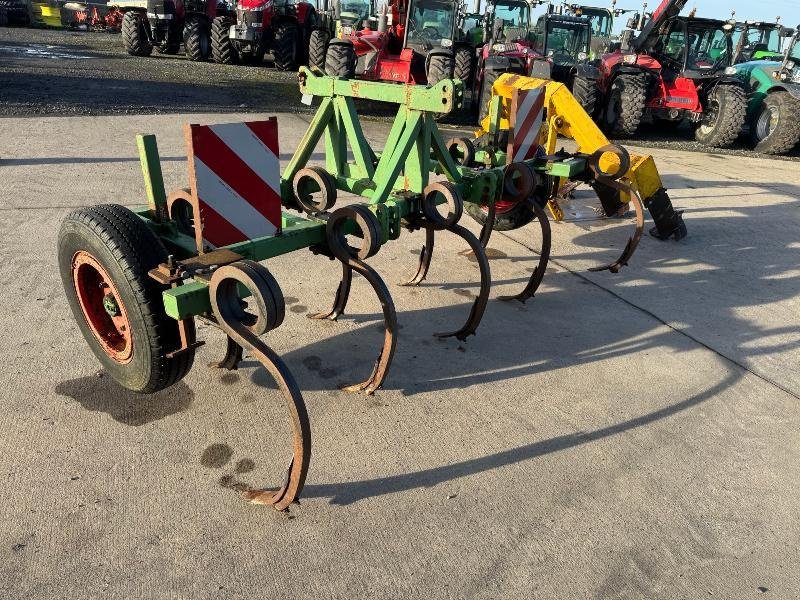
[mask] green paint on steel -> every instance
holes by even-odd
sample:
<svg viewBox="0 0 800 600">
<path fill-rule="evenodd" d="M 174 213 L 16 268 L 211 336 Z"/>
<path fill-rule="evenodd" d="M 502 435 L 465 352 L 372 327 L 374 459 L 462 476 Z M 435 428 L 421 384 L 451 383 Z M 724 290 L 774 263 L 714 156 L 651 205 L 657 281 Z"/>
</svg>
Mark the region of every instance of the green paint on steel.
<svg viewBox="0 0 800 600">
<path fill-rule="evenodd" d="M 359 80 L 350 80 L 317 75 L 306 67 L 301 67 L 298 74 L 301 93 L 322 97 L 334 97 L 339 96 L 372 100 L 403 105 L 413 110 L 448 113 L 452 110 L 460 108 L 463 102 L 464 88 L 463 83 L 457 80 L 444 80 L 433 86 L 411 85 L 399 85 L 395 83 L 374 82 Z"/>
<path fill-rule="evenodd" d="M 138 134 L 137 139 L 137 145 L 143 174 L 148 205 L 159 221 L 167 220 L 166 195 L 157 144 L 155 135 L 149 134 Z"/>
</svg>

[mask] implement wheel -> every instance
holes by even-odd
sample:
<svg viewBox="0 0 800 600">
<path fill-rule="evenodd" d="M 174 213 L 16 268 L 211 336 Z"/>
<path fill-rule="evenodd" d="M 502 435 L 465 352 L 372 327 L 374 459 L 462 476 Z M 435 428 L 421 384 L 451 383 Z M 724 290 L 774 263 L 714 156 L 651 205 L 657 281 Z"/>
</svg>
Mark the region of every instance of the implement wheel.
<svg viewBox="0 0 800 600">
<path fill-rule="evenodd" d="M 181 347 L 178 323 L 165 314 L 161 293 L 167 288 L 148 276 L 148 271 L 167 260 L 167 253 L 160 241 L 139 217 L 125 207 L 110 204 L 76 210 L 66 217 L 59 232 L 58 249 L 59 269 L 69 304 L 80 330 L 95 355 L 109 374 L 122 386 L 135 392 L 152 393 L 172 385 L 184 377 L 192 365 L 195 351 L 190 350 L 173 357 L 167 355 Z"/>
</svg>

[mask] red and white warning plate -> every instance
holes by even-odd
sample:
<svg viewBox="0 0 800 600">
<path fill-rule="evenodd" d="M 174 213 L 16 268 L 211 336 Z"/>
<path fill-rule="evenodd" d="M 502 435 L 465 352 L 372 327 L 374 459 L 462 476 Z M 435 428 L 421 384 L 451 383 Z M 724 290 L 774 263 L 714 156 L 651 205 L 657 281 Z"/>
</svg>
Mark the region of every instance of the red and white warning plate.
<svg viewBox="0 0 800 600">
<path fill-rule="evenodd" d="M 203 240 L 210 246 L 217 247 L 262 237 L 275 235 L 280 232 L 281 219 L 280 172 L 277 121 L 274 116 L 270 120 L 212 125 L 186 125 L 190 178 L 193 194 L 198 206 Z"/>
</svg>

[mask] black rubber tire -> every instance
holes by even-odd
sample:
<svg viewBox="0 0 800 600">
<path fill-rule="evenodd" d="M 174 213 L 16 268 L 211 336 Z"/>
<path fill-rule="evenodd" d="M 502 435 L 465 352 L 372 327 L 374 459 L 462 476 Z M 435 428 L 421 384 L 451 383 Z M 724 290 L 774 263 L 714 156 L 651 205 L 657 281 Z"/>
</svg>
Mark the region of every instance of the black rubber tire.
<svg viewBox="0 0 800 600">
<path fill-rule="evenodd" d="M 0 0 L 0 17 L 0 26 L 17 25 L 32 25 L 34 22 L 34 11 L 32 3 L 28 0 Z"/>
<path fill-rule="evenodd" d="M 146 26 L 143 16 L 135 12 L 129 11 L 124 14 L 122 23 L 121 32 L 124 47 L 127 53 L 131 55 L 140 57 L 149 56 L 152 52 L 153 47 L 147 35 Z"/>
<path fill-rule="evenodd" d="M 234 24 L 229 17 L 221 16 L 216 18 L 212 21 L 211 32 L 211 46 L 212 58 L 215 63 L 224 64 L 235 64 L 239 62 L 239 54 L 230 39 L 230 27 Z"/>
<path fill-rule="evenodd" d="M 800 142 L 800 101 L 793 97 L 787 91 L 779 90 L 770 93 L 765 97 L 760 108 L 753 117 L 750 124 L 750 134 L 755 150 L 766 154 L 783 154 L 789 152 Z M 760 118 L 765 110 L 771 110 L 773 120 L 777 116 L 777 121 L 770 132 L 763 138 L 763 132 L 759 132 L 757 125 Z"/>
<path fill-rule="evenodd" d="M 7 11 L 4 7 L 0 7 L 0 27 L 6 27 L 8 24 L 8 15 Z"/>
<path fill-rule="evenodd" d="M 721 83 L 712 90 L 708 97 L 706 110 L 713 118 L 700 123 L 695 130 L 695 139 L 706 146 L 718 148 L 726 148 L 732 146 L 742 131 L 746 119 L 747 101 L 746 93 L 743 87 L 735 84 Z M 714 109 L 710 109 L 712 105 L 716 105 Z"/>
<path fill-rule="evenodd" d="M 279 70 L 284 71 L 288 71 L 296 69 L 298 64 L 297 51 L 298 46 L 297 41 L 297 28 L 294 24 L 284 23 L 276 26 L 274 32 L 273 54 L 275 67 Z"/>
<path fill-rule="evenodd" d="M 308 64 L 309 68 L 324 71 L 327 49 L 330 41 L 330 37 L 328 32 L 324 30 L 313 30 L 310 35 L 309 43 L 308 60 Z"/>
<path fill-rule="evenodd" d="M 75 210 L 62 221 L 58 239 L 58 257 L 60 273 L 70 307 L 81 331 L 88 344 L 107 372 L 123 387 L 138 393 L 153 393 L 176 383 L 188 373 L 194 361 L 194 351 L 190 350 L 170 359 L 166 355 L 180 347 L 178 323 L 165 314 L 161 293 L 167 288 L 148 276 L 148 271 L 167 260 L 167 251 L 159 240 L 140 218 L 128 209 L 119 205 L 109 204 Z M 72 261 L 76 253 L 82 250 L 89 252 L 105 269 L 117 289 L 130 321 L 133 347 L 133 358 L 126 364 L 120 364 L 107 355 L 88 326 L 76 294 L 72 273 Z"/>
<path fill-rule="evenodd" d="M 580 75 L 576 75 L 572 80 L 571 91 L 574 97 L 578 102 L 590 118 L 595 118 L 597 107 L 597 91 L 596 80 L 589 79 Z"/>
<path fill-rule="evenodd" d="M 609 90 L 602 121 L 605 129 L 610 135 L 618 137 L 626 137 L 633 136 L 637 131 L 644 115 L 647 91 L 647 79 L 646 75 L 628 74 L 622 74 L 615 77 Z"/>
<path fill-rule="evenodd" d="M 334 77 L 341 77 L 350 79 L 355 77 L 356 59 L 356 54 L 352 43 L 345 41 L 340 41 L 334 40 L 328 46 L 325 61 L 325 74 Z"/>
<path fill-rule="evenodd" d="M 461 46 L 455 49 L 454 60 L 453 77 L 462 81 L 466 89 L 472 81 L 474 60 L 473 51 L 468 47 Z"/>
<path fill-rule="evenodd" d="M 484 70 L 483 79 L 478 101 L 478 109 L 479 121 L 482 121 L 488 114 L 488 103 L 491 96 L 491 89 L 494 83 L 502 73 L 501 71 L 491 70 Z"/>
<path fill-rule="evenodd" d="M 211 45 L 211 38 L 208 23 L 206 19 L 198 17 L 191 17 L 186 20 L 183 34 L 185 53 L 188 59 L 194 62 L 200 62 L 207 61 L 211 55 L 212 50 Z"/>
<path fill-rule="evenodd" d="M 534 218 L 535 214 L 525 202 L 521 202 L 506 212 L 496 214 L 494 224 L 492 228 L 495 231 L 508 231 L 517 229 L 531 222 Z M 472 202 L 464 202 L 464 209 L 473 219 L 483 226 L 487 220 L 488 214 L 479 205 Z"/>
<path fill-rule="evenodd" d="M 454 70 L 454 59 L 452 54 L 434 54 L 429 57 L 428 65 L 426 74 L 427 84 L 433 86 L 446 79 L 452 79 Z"/>
</svg>

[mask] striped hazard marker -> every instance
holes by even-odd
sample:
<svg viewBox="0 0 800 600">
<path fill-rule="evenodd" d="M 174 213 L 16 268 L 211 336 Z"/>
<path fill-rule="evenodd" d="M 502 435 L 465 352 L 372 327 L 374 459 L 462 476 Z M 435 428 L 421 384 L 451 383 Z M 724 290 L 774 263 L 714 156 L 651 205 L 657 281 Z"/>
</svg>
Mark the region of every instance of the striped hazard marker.
<svg viewBox="0 0 800 600">
<path fill-rule="evenodd" d="M 544 117 L 545 87 L 540 87 L 533 89 L 515 89 L 512 97 L 510 113 L 511 117 L 507 158 L 508 163 L 521 161 L 535 157 L 539 147 L 539 136 Z"/>
<path fill-rule="evenodd" d="M 265 121 L 234 123 L 214 125 L 186 125 L 185 131 L 188 149 L 190 181 L 195 214 L 195 224 L 200 223 L 203 241 L 209 246 L 216 247 L 267 236 L 274 236 L 280 232 L 281 216 L 280 173 L 277 119 L 272 117 Z"/>
</svg>

